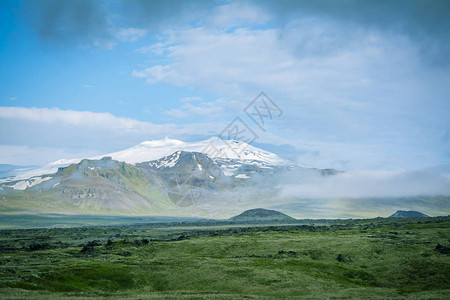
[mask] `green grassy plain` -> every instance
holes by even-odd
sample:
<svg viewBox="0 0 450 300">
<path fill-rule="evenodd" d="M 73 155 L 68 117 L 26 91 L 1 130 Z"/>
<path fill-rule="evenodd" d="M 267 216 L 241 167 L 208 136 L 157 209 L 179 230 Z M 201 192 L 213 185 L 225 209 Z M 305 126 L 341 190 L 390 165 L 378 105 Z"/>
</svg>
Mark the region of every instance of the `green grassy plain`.
<svg viewBox="0 0 450 300">
<path fill-rule="evenodd" d="M 450 217 L 421 219 L 381 219 L 337 221 L 324 225 L 248 225 L 234 226 L 223 225 L 210 227 L 205 224 L 191 227 L 148 224 L 92 227 L 7 230 L 0 230 L 0 298 L 81 298 L 100 297 L 178 299 L 305 298 L 387 298 L 450 299 L 450 256 L 445 252 L 450 243 Z"/>
</svg>

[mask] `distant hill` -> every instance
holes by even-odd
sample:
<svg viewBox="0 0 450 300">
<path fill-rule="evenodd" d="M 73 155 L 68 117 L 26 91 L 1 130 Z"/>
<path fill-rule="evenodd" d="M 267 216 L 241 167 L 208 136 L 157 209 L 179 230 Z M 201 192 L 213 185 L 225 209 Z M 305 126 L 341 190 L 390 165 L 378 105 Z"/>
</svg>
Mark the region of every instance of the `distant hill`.
<svg viewBox="0 0 450 300">
<path fill-rule="evenodd" d="M 296 219 L 280 212 L 274 210 L 270 210 L 259 208 L 255 209 L 247 210 L 240 214 L 229 219 L 230 221 L 237 222 L 241 222 L 270 221 L 291 221 Z"/>
<path fill-rule="evenodd" d="M 430 216 L 417 211 L 405 211 L 399 210 L 387 218 L 425 218 Z"/>
</svg>

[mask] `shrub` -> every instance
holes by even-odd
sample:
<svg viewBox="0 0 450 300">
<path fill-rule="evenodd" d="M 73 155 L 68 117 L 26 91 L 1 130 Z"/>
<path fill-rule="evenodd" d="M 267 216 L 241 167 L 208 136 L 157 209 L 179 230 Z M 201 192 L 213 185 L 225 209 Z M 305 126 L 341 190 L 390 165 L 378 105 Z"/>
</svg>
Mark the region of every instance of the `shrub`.
<svg viewBox="0 0 450 300">
<path fill-rule="evenodd" d="M 336 259 L 340 262 L 346 263 L 349 262 L 353 261 L 350 259 L 352 258 L 347 255 L 343 254 L 338 253 L 340 254 L 338 254 Z"/>
</svg>

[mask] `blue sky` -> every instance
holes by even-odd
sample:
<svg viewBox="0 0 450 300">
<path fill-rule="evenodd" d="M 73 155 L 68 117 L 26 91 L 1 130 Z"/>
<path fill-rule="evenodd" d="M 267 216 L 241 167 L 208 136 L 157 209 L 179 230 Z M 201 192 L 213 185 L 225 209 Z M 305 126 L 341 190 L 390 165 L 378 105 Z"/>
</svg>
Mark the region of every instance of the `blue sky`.
<svg viewBox="0 0 450 300">
<path fill-rule="evenodd" d="M 146 140 L 170 137 L 187 141 L 207 138 L 218 134 L 237 116 L 252 125 L 243 110 L 261 91 L 265 91 L 284 112 L 282 116 L 271 121 L 266 132 L 259 132 L 255 145 L 307 165 L 345 170 L 366 169 L 410 170 L 450 163 L 450 59 L 449 1 L 183 1 L 1 1 L 0 10 L 0 162 L 22 165 L 43 164 L 60 158 L 83 157 L 120 150 Z"/>
</svg>

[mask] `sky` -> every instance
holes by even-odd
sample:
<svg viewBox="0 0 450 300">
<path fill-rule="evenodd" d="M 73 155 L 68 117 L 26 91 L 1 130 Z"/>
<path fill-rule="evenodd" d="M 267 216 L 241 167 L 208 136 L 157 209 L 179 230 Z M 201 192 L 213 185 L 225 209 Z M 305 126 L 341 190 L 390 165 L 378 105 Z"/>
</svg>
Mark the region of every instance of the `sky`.
<svg viewBox="0 0 450 300">
<path fill-rule="evenodd" d="M 379 1 L 328 0 L 308 1 L 133 1 L 60 1 L 56 0 L 28 1 L 1 0 L 0 5 L 0 164 L 41 165 L 63 158 L 81 158 L 122 150 L 144 141 L 168 137 L 188 141 L 196 141 L 218 135 L 237 117 L 257 134 L 254 145 L 309 166 L 342 170 L 416 170 L 450 163 L 450 2 L 413 0 Z M 282 112 L 268 119 L 263 130 L 246 114 L 244 109 L 263 91 Z"/>
</svg>

